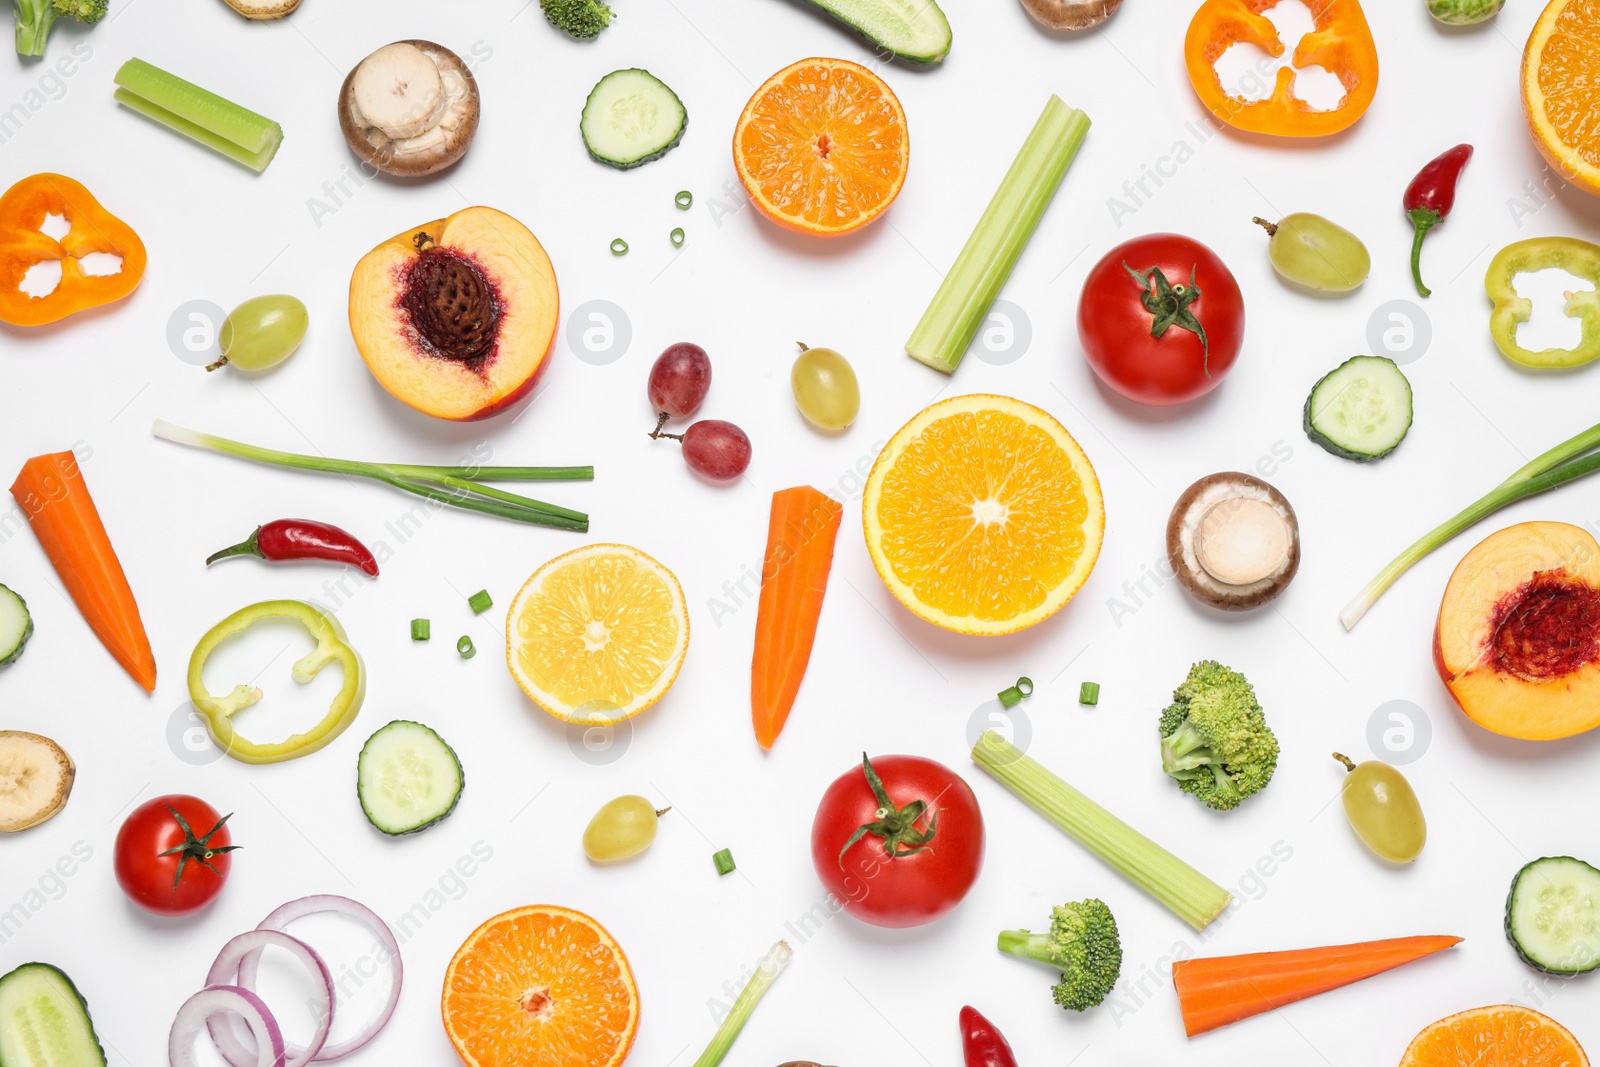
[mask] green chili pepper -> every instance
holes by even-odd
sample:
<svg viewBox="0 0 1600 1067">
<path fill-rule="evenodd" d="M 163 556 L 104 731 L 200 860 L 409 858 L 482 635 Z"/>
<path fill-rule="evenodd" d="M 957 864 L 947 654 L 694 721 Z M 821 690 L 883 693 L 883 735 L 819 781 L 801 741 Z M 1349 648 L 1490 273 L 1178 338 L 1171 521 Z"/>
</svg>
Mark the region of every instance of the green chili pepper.
<svg viewBox="0 0 1600 1067">
<path fill-rule="evenodd" d="M 1547 237 L 1519 241 L 1504 248 L 1492 259 L 1484 283 L 1494 306 L 1490 321 L 1490 331 L 1501 352 L 1514 363 L 1537 368 L 1570 368 L 1600 358 L 1600 278 L 1600 246 L 1571 237 Z M 1538 351 L 1529 350 L 1517 343 L 1517 328 L 1532 315 L 1532 302 L 1515 291 L 1514 282 L 1518 275 L 1556 267 L 1591 283 L 1594 288 L 1565 294 L 1564 315 L 1582 321 L 1582 340 L 1572 349 L 1550 348 Z"/>
</svg>

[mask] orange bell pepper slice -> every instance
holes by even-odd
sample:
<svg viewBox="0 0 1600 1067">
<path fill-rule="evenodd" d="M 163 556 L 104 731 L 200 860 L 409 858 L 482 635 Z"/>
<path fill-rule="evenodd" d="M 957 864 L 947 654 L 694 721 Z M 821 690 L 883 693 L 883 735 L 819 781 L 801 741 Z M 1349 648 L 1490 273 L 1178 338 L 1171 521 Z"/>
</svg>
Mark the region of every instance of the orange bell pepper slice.
<svg viewBox="0 0 1600 1067">
<path fill-rule="evenodd" d="M 1185 40 L 1185 61 L 1194 89 L 1207 108 L 1220 120 L 1244 131 L 1286 137 L 1328 136 L 1348 128 L 1364 114 L 1374 99 L 1378 78 L 1378 57 L 1373 36 L 1358 0 L 1305 0 L 1314 20 L 1314 29 L 1300 40 L 1292 56 L 1293 67 L 1279 68 L 1273 94 L 1255 102 L 1228 93 L 1215 68 L 1216 61 L 1235 43 L 1255 44 L 1277 59 L 1286 49 L 1274 25 L 1262 14 L 1279 0 L 1205 0 L 1192 20 Z M 1318 65 L 1338 78 L 1346 92 L 1338 107 L 1321 111 L 1293 95 L 1295 71 Z"/>
<path fill-rule="evenodd" d="M 107 211 L 81 183 L 58 174 L 42 173 L 20 180 L 0 198 L 0 321 L 19 326 L 38 326 L 56 322 L 73 314 L 122 299 L 139 285 L 147 263 L 145 246 L 131 227 Z M 61 260 L 62 273 L 58 286 L 47 295 L 34 297 L 20 288 L 26 274 L 36 263 Z M 120 256 L 121 266 L 117 273 L 97 276 L 84 273 L 80 257 L 97 252 Z M 59 241 L 40 231 L 48 215 L 64 216 L 71 228 Z"/>
</svg>

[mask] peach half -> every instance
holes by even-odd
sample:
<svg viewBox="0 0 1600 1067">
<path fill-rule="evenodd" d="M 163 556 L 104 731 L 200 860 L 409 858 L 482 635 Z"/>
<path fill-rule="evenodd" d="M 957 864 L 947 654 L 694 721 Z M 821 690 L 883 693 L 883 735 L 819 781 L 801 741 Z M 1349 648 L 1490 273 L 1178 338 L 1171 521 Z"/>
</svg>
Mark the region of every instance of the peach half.
<svg viewBox="0 0 1600 1067">
<path fill-rule="evenodd" d="M 1435 668 L 1463 712 L 1477 724 L 1499 735 L 1528 740 L 1552 740 L 1583 733 L 1600 725 L 1600 544 L 1587 530 L 1565 523 L 1535 520 L 1496 531 L 1468 552 L 1450 577 L 1441 603 L 1432 644 Z"/>
<path fill-rule="evenodd" d="M 371 373 L 392 395 L 417 410 L 439 418 L 466 421 L 494 416 L 530 394 L 548 364 L 559 321 L 559 297 L 553 265 L 535 235 L 513 217 L 489 207 L 468 207 L 446 218 L 411 229 L 380 244 L 358 262 L 351 280 L 349 316 L 353 338 Z"/>
</svg>

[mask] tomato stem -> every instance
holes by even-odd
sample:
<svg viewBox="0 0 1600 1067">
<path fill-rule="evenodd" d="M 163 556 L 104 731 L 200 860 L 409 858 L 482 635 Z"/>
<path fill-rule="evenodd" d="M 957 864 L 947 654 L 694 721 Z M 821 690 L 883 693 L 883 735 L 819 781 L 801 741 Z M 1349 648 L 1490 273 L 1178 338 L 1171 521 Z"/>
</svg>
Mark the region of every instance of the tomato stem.
<svg viewBox="0 0 1600 1067">
<path fill-rule="evenodd" d="M 1194 333 L 1203 343 L 1203 368 L 1206 378 L 1211 377 L 1209 370 L 1209 344 L 1204 328 L 1189 307 L 1203 295 L 1196 283 L 1197 265 L 1192 266 L 1190 284 L 1171 285 L 1159 267 L 1153 267 L 1144 272 L 1136 271 L 1124 261 L 1123 266 L 1142 288 L 1141 301 L 1144 308 L 1153 316 L 1151 334 L 1154 338 L 1161 339 L 1170 327 L 1176 326 Z"/>
<path fill-rule="evenodd" d="M 221 878 L 221 874 L 210 862 L 216 855 L 233 851 L 241 847 L 236 845 L 210 847 L 209 843 L 212 838 L 230 820 L 232 812 L 222 818 L 202 837 L 197 837 L 186 819 L 172 805 L 164 805 L 185 835 L 185 841 L 181 844 L 157 854 L 163 856 L 177 855 L 179 859 L 173 883 L 173 892 L 177 893 L 186 863 L 191 859 Z"/>
<path fill-rule="evenodd" d="M 912 855 L 927 848 L 936 835 L 937 811 L 930 812 L 928 803 L 921 798 L 899 807 L 890 799 L 882 782 L 864 752 L 862 763 L 867 782 L 878 803 L 874 821 L 858 826 L 839 853 L 839 865 L 843 868 L 844 856 L 855 844 L 870 834 L 881 839 L 885 853 L 891 859 Z M 917 826 L 925 817 L 928 821 L 924 830 Z"/>
</svg>

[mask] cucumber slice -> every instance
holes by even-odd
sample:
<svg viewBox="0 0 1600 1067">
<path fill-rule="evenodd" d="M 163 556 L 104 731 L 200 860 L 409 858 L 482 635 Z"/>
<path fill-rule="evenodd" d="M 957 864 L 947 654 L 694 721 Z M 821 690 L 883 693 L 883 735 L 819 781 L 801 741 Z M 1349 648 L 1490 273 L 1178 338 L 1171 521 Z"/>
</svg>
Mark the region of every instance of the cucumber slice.
<svg viewBox="0 0 1600 1067">
<path fill-rule="evenodd" d="M 607 74 L 592 88 L 583 109 L 580 127 L 588 153 L 596 160 L 619 169 L 631 169 L 663 156 L 680 142 L 687 124 L 687 113 L 682 103 L 672 90 L 646 70 L 630 67 Z"/>
<path fill-rule="evenodd" d="M 1310 439 L 1335 456 L 1366 463 L 1387 456 L 1404 439 L 1412 422 L 1412 388 L 1392 359 L 1363 355 L 1351 358 L 1323 377 L 1314 387 L 1304 406 L 1304 428 Z"/>
<path fill-rule="evenodd" d="M 420 832 L 452 814 L 465 784 L 462 767 L 453 749 L 428 727 L 415 722 L 400 720 L 388 724 L 369 737 L 358 758 L 358 796 L 367 819 L 383 833 L 396 836 Z"/>
<path fill-rule="evenodd" d="M 105 1067 L 107 1061 L 88 1013 L 86 1001 L 64 973 L 52 965 L 36 962 L 23 964 L 0 978 L 0 1067 Z"/>
<path fill-rule="evenodd" d="M 881 48 L 904 60 L 920 64 L 940 62 L 949 52 L 952 41 L 951 28 L 943 12 L 933 0 L 811 0 L 815 5 L 849 26 Z"/>
<path fill-rule="evenodd" d="M 1521 869 L 1513 881 L 1506 908 L 1505 927 L 1507 937 L 1526 963 L 1543 972 L 1560 975 L 1584 974 L 1600 968 L 1600 870 L 1573 857 L 1551 857 L 1535 860 Z"/>
<path fill-rule="evenodd" d="M 0 666 L 11 664 L 20 656 L 33 631 L 33 623 L 25 601 L 21 596 L 4 585 L 0 585 Z"/>
</svg>

